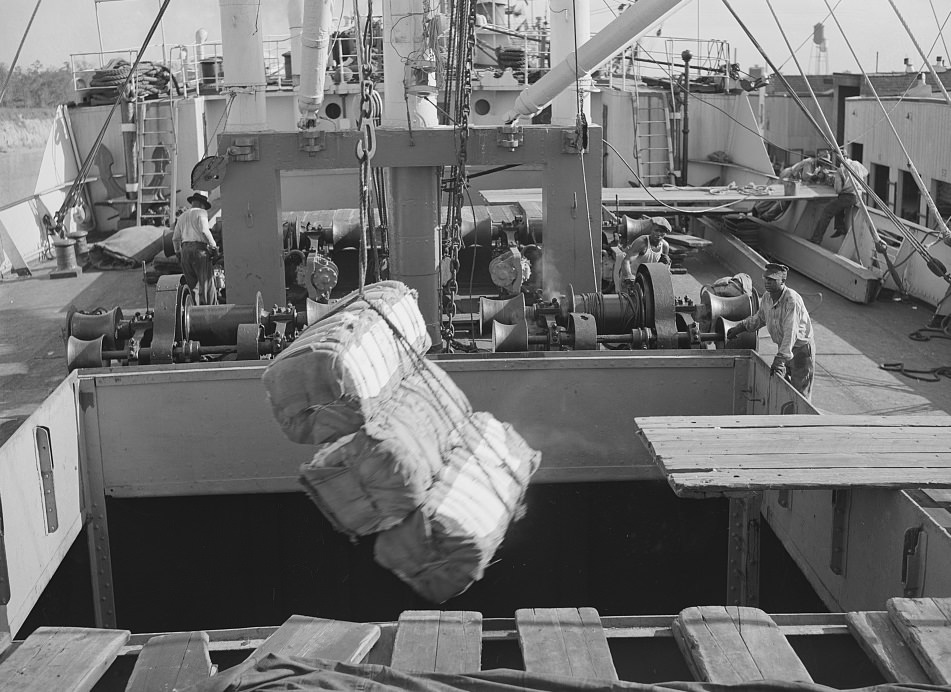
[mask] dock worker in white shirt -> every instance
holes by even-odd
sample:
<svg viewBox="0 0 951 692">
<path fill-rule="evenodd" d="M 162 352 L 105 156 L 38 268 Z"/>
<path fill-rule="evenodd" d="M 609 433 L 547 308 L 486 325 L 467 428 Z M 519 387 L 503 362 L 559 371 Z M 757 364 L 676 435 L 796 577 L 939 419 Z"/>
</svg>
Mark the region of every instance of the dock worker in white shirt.
<svg viewBox="0 0 951 692">
<path fill-rule="evenodd" d="M 815 343 L 811 319 L 800 295 L 785 284 L 788 274 L 788 266 L 776 263 L 767 263 L 764 272 L 765 292 L 755 313 L 728 330 L 727 337 L 731 339 L 746 331 L 755 332 L 765 325 L 771 339 L 778 347 L 771 368 L 771 374 L 786 378 L 806 399 L 810 401 L 815 369 Z"/>
<path fill-rule="evenodd" d="M 174 249 L 180 260 L 186 283 L 192 291 L 196 304 L 203 305 L 212 305 L 217 303 L 217 293 L 215 289 L 213 270 L 213 259 L 218 253 L 218 247 L 210 230 L 207 212 L 211 206 L 206 196 L 200 192 L 195 192 L 186 200 L 191 204 L 191 208 L 182 213 L 175 223 L 172 240 Z"/>
</svg>

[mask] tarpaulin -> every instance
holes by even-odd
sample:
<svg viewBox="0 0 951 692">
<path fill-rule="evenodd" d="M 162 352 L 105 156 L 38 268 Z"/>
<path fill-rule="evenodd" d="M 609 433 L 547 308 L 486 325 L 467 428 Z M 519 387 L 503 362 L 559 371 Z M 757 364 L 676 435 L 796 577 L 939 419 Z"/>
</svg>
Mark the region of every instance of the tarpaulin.
<svg viewBox="0 0 951 692">
<path fill-rule="evenodd" d="M 317 661 L 310 665 L 270 654 L 259 661 L 242 664 L 185 689 L 179 692 L 308 692 L 314 690 L 360 690 L 364 692 L 460 692 L 464 691 L 497 692 L 513 692 L 517 690 L 533 690 L 539 692 L 603 692 L 626 690 L 642 692 L 833 692 L 836 688 L 804 682 L 762 681 L 729 685 L 701 682 L 667 682 L 647 684 L 623 681 L 591 680 L 536 674 L 508 669 L 498 669 L 467 674 L 445 674 L 441 673 L 409 674 L 386 666 L 365 664 L 354 665 L 330 661 Z M 948 686 L 905 684 L 895 683 L 854 689 L 850 692 L 898 692 L 951 690 Z"/>
</svg>

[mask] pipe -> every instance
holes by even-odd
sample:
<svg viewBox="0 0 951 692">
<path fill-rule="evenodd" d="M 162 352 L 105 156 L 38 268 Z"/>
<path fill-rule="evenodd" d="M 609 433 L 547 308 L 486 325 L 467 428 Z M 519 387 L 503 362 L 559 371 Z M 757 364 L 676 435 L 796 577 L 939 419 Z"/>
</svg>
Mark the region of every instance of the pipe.
<svg viewBox="0 0 951 692">
<path fill-rule="evenodd" d="M 246 131 L 262 131 L 266 129 L 265 79 L 263 41 L 263 31 L 260 25 L 260 0 L 219 0 L 224 75 L 223 86 L 225 91 L 231 91 L 234 97 L 226 128 L 229 132 Z"/>
<path fill-rule="evenodd" d="M 682 2 L 682 0 L 640 0 L 632 4 L 618 17 L 578 49 L 577 64 L 573 53 L 544 76 L 519 94 L 513 107 L 505 116 L 504 121 L 509 124 L 521 117 L 533 115 L 539 111 L 580 76 L 588 74 L 626 44 L 655 24 Z"/>
<path fill-rule="evenodd" d="M 304 6 L 301 39 L 301 59 L 300 82 L 298 98 L 298 109 L 301 117 L 298 125 L 301 130 L 316 125 L 317 115 L 324 97 L 324 88 L 329 51 L 332 20 L 332 7 L 331 0 L 307 0 Z"/>
<path fill-rule="evenodd" d="M 689 136 L 689 121 L 688 112 L 689 96 L 690 74 L 690 61 L 692 56 L 689 50 L 684 50 L 681 56 L 684 63 L 684 91 L 683 96 L 682 139 L 682 146 L 681 169 L 680 184 L 684 186 L 688 184 L 687 174 L 688 170 Z"/>
<path fill-rule="evenodd" d="M 301 69 L 302 50 L 301 45 L 302 34 L 303 4 L 303 0 L 289 0 L 287 7 L 291 60 L 291 78 L 295 85 L 299 84 Z"/>
</svg>

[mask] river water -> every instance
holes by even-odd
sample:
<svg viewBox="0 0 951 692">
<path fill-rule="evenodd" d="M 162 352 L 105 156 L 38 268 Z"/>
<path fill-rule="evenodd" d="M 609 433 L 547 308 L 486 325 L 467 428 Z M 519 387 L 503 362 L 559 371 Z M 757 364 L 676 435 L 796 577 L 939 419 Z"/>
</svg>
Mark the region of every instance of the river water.
<svg viewBox="0 0 951 692">
<path fill-rule="evenodd" d="M 32 195 L 45 149 L 36 149 L 5 152 L 0 151 L 0 207 Z"/>
</svg>

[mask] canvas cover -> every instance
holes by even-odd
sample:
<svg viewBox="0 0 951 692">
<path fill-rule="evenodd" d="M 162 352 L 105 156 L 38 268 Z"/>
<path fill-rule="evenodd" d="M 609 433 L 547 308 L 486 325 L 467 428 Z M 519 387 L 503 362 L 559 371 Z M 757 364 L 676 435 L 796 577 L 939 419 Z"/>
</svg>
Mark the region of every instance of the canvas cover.
<svg viewBox="0 0 951 692">
<path fill-rule="evenodd" d="M 501 543 L 509 524 L 521 512 L 522 501 L 530 479 L 540 463 L 541 454 L 532 449 L 510 425 L 496 420 L 489 412 L 479 412 L 472 415 L 468 424 L 460 431 L 458 444 L 451 449 L 440 474 L 421 506 L 398 525 L 379 534 L 373 552 L 377 562 L 393 572 L 425 598 L 439 604 L 461 593 L 480 578 Z"/>
<path fill-rule="evenodd" d="M 357 431 L 380 402 L 385 400 L 407 373 L 415 369 L 431 343 L 425 324 L 416 302 L 416 292 L 399 282 L 386 281 L 366 286 L 363 299 L 355 292 L 341 299 L 327 316 L 309 327 L 267 367 L 262 377 L 273 415 L 290 441 L 305 444 L 320 444 Z"/>
<path fill-rule="evenodd" d="M 362 429 L 320 447 L 311 461 L 302 465 L 300 480 L 309 496 L 338 530 L 353 535 L 364 535 L 381 531 L 397 524 L 422 504 L 451 451 L 461 440 L 459 432 L 467 427 L 472 411 L 467 398 L 443 370 L 424 358 L 418 365 L 368 416 Z"/>
<path fill-rule="evenodd" d="M 512 692 L 516 690 L 533 690 L 537 692 L 603 692 L 625 690 L 640 692 L 837 692 L 835 688 L 813 683 L 785 681 L 756 681 L 729 685 L 694 681 L 674 681 L 651 683 L 573 678 L 501 668 L 464 674 L 448 673 L 412 673 L 377 664 L 351 664 L 333 661 L 315 660 L 305 662 L 269 654 L 255 664 L 252 670 L 239 665 L 186 688 L 180 692 L 266 692 L 280 690 L 307 692 L 314 690 L 362 690 L 366 692 L 463 692 Z M 949 691 L 950 686 L 888 683 L 838 692 L 876 692 Z"/>
</svg>

